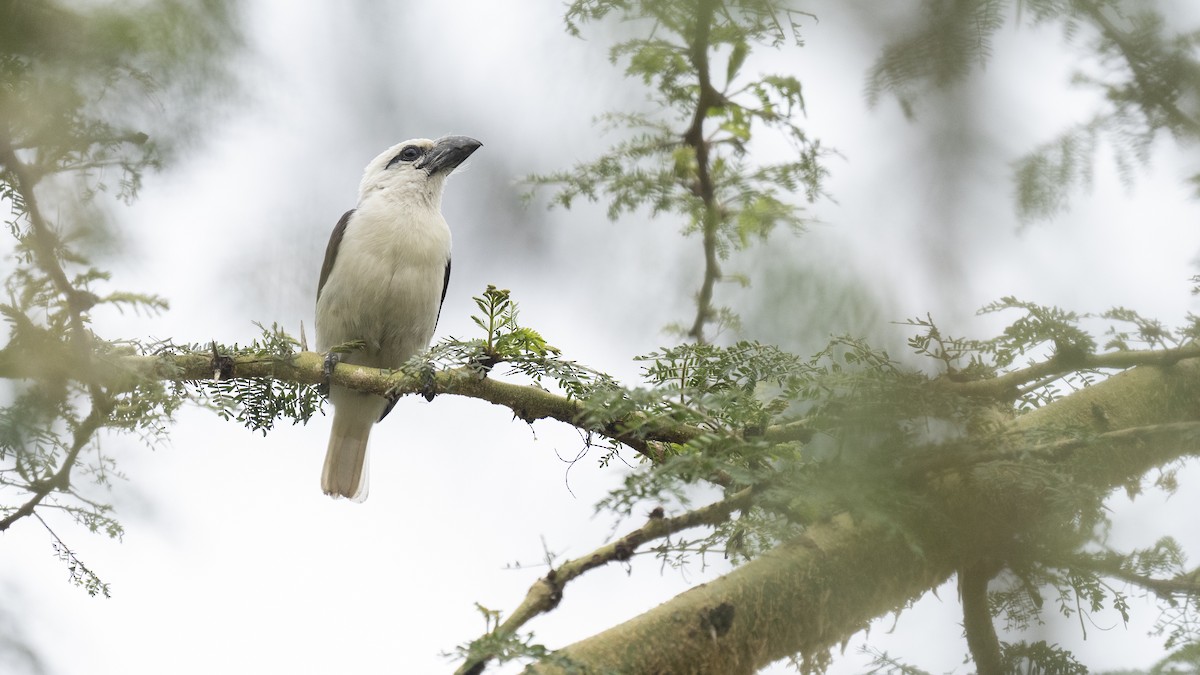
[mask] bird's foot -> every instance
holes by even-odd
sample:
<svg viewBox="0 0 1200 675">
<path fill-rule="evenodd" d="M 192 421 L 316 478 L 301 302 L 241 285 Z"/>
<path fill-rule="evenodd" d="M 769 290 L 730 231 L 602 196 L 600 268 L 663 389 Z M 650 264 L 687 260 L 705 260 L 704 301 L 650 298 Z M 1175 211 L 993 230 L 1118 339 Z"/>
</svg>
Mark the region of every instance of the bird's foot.
<svg viewBox="0 0 1200 675">
<path fill-rule="evenodd" d="M 435 371 L 432 364 L 426 364 L 426 368 L 422 368 L 420 378 L 421 384 L 419 393 L 427 400 L 431 402 L 437 394 L 436 387 Z"/>
<path fill-rule="evenodd" d="M 323 378 L 322 382 L 318 384 L 318 390 L 321 395 L 328 398 L 331 384 L 331 379 L 335 368 L 341 357 L 337 352 L 330 351 L 326 355 L 323 364 Z"/>
</svg>

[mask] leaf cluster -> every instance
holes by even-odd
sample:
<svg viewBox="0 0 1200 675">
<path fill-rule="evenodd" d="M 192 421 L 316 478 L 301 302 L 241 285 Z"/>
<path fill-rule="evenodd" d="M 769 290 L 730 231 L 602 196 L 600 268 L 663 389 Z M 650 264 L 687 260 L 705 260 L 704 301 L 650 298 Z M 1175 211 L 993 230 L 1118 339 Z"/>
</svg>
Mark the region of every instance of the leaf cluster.
<svg viewBox="0 0 1200 675">
<path fill-rule="evenodd" d="M 324 399 L 317 386 L 274 377 L 250 378 L 225 378 L 218 371 L 213 378 L 186 383 L 192 399 L 214 410 L 222 419 L 235 421 L 253 431 L 260 431 L 264 436 L 281 420 L 288 420 L 295 424 L 305 424 L 317 413 L 323 410 Z M 300 350 L 300 342 L 288 334 L 276 322 L 269 327 L 257 323 L 261 331 L 260 336 L 244 346 L 210 344 L 209 350 L 216 365 L 224 358 L 238 357 L 285 367 Z M 206 350 L 200 345 L 191 345 L 180 350 L 176 353 L 202 353 Z"/>
<path fill-rule="evenodd" d="M 414 357 L 407 368 L 411 372 L 420 372 L 436 364 L 446 368 L 467 367 L 483 375 L 502 364 L 507 365 L 510 373 L 520 373 L 538 384 L 552 382 L 570 398 L 581 398 L 596 390 L 615 386 L 615 381 L 607 375 L 562 358 L 560 350 L 549 343 L 539 332 L 520 324 L 518 307 L 508 290 L 489 285 L 482 295 L 474 298 L 479 313 L 470 318 L 483 333 L 481 338 L 461 339 L 452 336 L 438 343 L 425 354 Z"/>
<path fill-rule="evenodd" d="M 1136 7 L 1118 0 L 1085 0 L 1074 2 L 1059 0 L 923 0 L 924 21 L 883 50 L 868 76 L 867 98 L 874 105 L 885 95 L 895 96 L 907 116 L 915 117 L 918 100 L 930 92 L 956 86 L 991 57 L 993 36 L 1003 24 L 1007 9 L 1015 4 L 1018 20 L 1027 14 L 1032 24 L 1059 23 L 1068 41 L 1082 43 L 1074 84 L 1098 92 L 1104 101 L 1101 111 L 1077 123 L 1014 162 L 1013 169 L 1017 214 L 1024 220 L 1044 219 L 1063 213 L 1074 190 L 1090 188 L 1094 177 L 1094 159 L 1102 141 L 1107 143 L 1123 182 L 1132 182 L 1136 168 L 1149 162 L 1153 142 L 1163 131 L 1185 142 L 1200 138 L 1200 123 L 1191 104 L 1200 93 L 1200 32 L 1183 33 L 1171 31 L 1161 12 L 1149 2 Z"/>
<path fill-rule="evenodd" d="M 669 213 L 682 217 L 684 234 L 701 234 L 709 259 L 693 335 L 700 339 L 702 325 L 716 321 L 721 313 L 711 303 L 711 284 L 722 277 L 714 262 L 763 239 L 780 225 L 799 231 L 805 223 L 798 204 L 814 201 L 824 194 L 826 150 L 795 120 L 806 110 L 801 82 L 790 74 L 743 75 L 743 69 L 756 46 L 777 47 L 790 39 L 800 45 L 800 17 L 809 16 L 775 0 L 706 0 L 699 3 L 676 1 L 579 0 L 570 4 L 566 16 L 568 32 L 579 35 L 583 24 L 599 22 L 612 14 L 636 33 L 611 47 L 610 61 L 624 65 L 625 75 L 647 87 L 650 112 L 611 113 L 602 117 L 609 130 L 623 130 L 625 136 L 598 158 L 565 171 L 527 177 L 531 186 L 556 188 L 550 204 L 570 208 L 576 200 L 607 201 L 610 220 L 645 209 L 655 216 Z M 759 130 L 770 131 L 772 142 L 787 148 L 784 160 L 770 165 L 749 162 L 749 149 Z M 723 71 L 723 82 L 718 82 L 716 73 Z"/>
</svg>

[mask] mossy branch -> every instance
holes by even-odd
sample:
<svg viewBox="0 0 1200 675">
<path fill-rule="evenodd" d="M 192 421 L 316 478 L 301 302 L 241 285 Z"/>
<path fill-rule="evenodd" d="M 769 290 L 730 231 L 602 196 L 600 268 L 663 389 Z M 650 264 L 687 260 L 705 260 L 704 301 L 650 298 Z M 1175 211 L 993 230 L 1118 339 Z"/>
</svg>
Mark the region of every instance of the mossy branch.
<svg viewBox="0 0 1200 675">
<path fill-rule="evenodd" d="M 134 387 L 142 380 L 197 381 L 215 379 L 249 378 L 254 379 L 270 378 L 310 385 L 323 383 L 324 355 L 313 352 L 298 352 L 286 357 L 253 355 L 219 355 L 198 352 L 153 356 L 120 356 L 99 363 L 100 375 L 106 378 L 106 384 L 118 391 Z M 464 367 L 437 372 L 433 377 L 434 393 L 467 396 L 510 408 L 516 418 L 528 422 L 544 419 L 552 419 L 575 425 L 584 417 L 584 406 L 578 401 L 536 386 L 514 384 L 483 376 L 475 369 Z M 588 430 L 635 448 L 652 459 L 657 459 L 649 443 L 684 444 L 706 433 L 704 429 L 661 419 L 652 419 L 636 414 L 611 418 Z M 333 372 L 332 383 L 360 391 L 382 395 L 420 394 L 427 383 L 422 378 L 399 372 L 339 363 Z M 0 377 L 31 377 L 37 375 L 22 366 L 19 358 L 0 359 Z"/>
</svg>

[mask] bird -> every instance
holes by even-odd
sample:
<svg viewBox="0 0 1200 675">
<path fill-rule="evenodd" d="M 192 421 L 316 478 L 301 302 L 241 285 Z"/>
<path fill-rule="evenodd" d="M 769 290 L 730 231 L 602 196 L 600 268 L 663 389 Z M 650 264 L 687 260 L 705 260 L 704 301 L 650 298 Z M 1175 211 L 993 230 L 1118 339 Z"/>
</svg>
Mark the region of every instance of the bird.
<svg viewBox="0 0 1200 675">
<path fill-rule="evenodd" d="M 356 206 L 341 217 L 330 236 L 318 281 L 315 320 L 317 348 L 326 354 L 326 386 L 333 409 L 333 421 L 321 478 L 324 493 L 360 502 L 368 495 L 367 444 L 372 427 L 389 413 L 396 400 L 327 383 L 337 361 L 377 368 L 397 368 L 429 346 L 444 302 L 451 269 L 451 232 L 440 210 L 446 178 L 483 144 L 467 136 L 447 136 L 434 140 L 419 138 L 396 144 L 373 159 L 364 170 Z M 333 348 L 357 342 L 356 346 L 339 355 Z"/>
</svg>

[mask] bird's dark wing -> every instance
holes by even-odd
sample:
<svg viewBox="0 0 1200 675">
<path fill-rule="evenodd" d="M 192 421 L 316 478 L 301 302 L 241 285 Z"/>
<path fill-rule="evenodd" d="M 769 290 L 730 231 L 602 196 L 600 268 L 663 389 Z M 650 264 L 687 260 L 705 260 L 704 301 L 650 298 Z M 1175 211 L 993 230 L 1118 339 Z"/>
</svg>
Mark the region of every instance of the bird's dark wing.
<svg viewBox="0 0 1200 675">
<path fill-rule="evenodd" d="M 439 303 L 438 316 L 435 320 L 435 326 L 440 317 L 440 313 L 447 293 L 449 280 L 451 272 L 451 263 L 450 259 L 447 259 L 444 275 L 444 279 L 440 302 Z"/>
<path fill-rule="evenodd" d="M 355 210 L 351 209 L 344 214 L 338 222 L 332 232 L 326 251 L 320 274 L 317 293 L 318 298 L 331 272 L 336 259 L 341 242 L 351 217 Z"/>
</svg>

